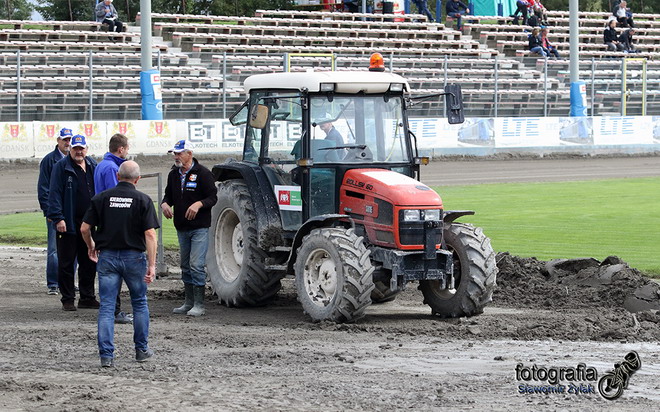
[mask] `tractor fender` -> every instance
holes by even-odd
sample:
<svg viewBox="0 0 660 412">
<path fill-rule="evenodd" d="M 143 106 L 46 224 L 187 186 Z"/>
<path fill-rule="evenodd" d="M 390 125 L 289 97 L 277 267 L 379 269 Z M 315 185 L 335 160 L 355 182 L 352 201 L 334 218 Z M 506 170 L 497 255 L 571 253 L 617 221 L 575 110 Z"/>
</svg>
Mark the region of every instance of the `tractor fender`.
<svg viewBox="0 0 660 412">
<path fill-rule="evenodd" d="M 354 223 L 352 219 L 345 215 L 341 214 L 327 214 L 316 216 L 311 218 L 302 225 L 295 234 L 287 264 L 287 273 L 293 273 L 293 268 L 297 255 L 297 250 L 301 245 L 304 237 L 309 234 L 312 230 L 324 227 L 330 227 L 334 226 L 338 223 L 349 228 L 354 228 Z"/>
<path fill-rule="evenodd" d="M 453 211 L 444 211 L 443 214 L 443 222 L 446 223 L 450 223 L 463 216 L 468 215 L 474 215 L 475 213 L 474 211 L 468 210 L 457 210 Z"/>
<path fill-rule="evenodd" d="M 275 196 L 266 175 L 258 165 L 239 161 L 228 160 L 228 162 L 215 165 L 212 170 L 212 172 L 217 182 L 221 182 L 233 179 L 239 179 L 244 180 L 246 184 L 250 189 L 250 197 L 255 210 L 258 243 L 259 249 L 268 250 L 275 246 L 280 246 L 285 244 L 284 240 L 282 236 L 282 229 L 279 210 Z"/>
</svg>

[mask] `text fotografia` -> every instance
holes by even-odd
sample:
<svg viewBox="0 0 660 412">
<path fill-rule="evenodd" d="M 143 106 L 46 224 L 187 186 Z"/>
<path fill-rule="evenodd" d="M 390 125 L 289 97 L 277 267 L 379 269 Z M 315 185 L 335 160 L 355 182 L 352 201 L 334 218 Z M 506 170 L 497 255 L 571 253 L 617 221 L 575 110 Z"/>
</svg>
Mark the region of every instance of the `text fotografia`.
<svg viewBox="0 0 660 412">
<path fill-rule="evenodd" d="M 575 367 L 540 367 L 535 364 L 529 367 L 520 363 L 516 365 L 516 380 L 520 382 L 526 382 L 518 384 L 518 393 L 523 394 L 564 394 L 585 395 L 597 393 L 596 388 L 591 382 L 595 383 L 598 379 L 598 373 L 596 369 L 592 367 L 587 367 L 584 363 L 580 363 Z"/>
</svg>

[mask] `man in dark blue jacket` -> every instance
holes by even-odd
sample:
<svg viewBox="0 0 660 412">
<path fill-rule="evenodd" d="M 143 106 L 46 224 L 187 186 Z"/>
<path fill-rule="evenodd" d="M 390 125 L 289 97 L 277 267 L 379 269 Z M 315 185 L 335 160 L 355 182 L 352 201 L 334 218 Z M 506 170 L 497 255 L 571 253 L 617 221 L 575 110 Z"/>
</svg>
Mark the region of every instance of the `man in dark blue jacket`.
<svg viewBox="0 0 660 412">
<path fill-rule="evenodd" d="M 71 141 L 71 149 L 69 155 L 60 160 L 53 166 L 50 184 L 47 217 L 55 224 L 58 260 L 58 282 L 61 295 L 61 302 L 65 311 L 75 311 L 74 263 L 77 258 L 78 266 L 78 277 L 80 297 L 78 308 L 87 308 L 96 309 L 100 306 L 95 296 L 95 285 L 96 265 L 88 257 L 87 246 L 80 232 L 83 217 L 90 204 L 91 199 L 94 195 L 94 183 L 93 176 L 96 163 L 91 157 L 86 156 L 87 148 L 85 137 L 81 135 L 74 135 Z"/>
<path fill-rule="evenodd" d="M 462 15 L 471 13 L 469 9 L 465 4 L 458 0 L 448 0 L 446 4 L 446 15 L 453 18 L 457 19 L 457 29 L 462 31 L 462 18 L 461 20 Z M 461 11 L 463 8 L 464 12 Z"/>
<path fill-rule="evenodd" d="M 70 150 L 70 142 L 73 135 L 71 129 L 66 128 L 62 128 L 57 138 L 57 144 L 54 150 L 46 155 L 40 162 L 40 170 L 37 190 L 40 207 L 45 217 L 47 216 L 48 206 L 49 189 L 52 169 L 57 162 L 68 155 Z M 47 218 L 47 253 L 46 276 L 48 292 L 49 295 L 57 295 L 58 291 L 58 265 L 56 243 L 56 232 L 54 224 L 51 220 Z"/>
<path fill-rule="evenodd" d="M 128 154 L 129 146 L 127 137 L 123 134 L 117 133 L 110 138 L 109 145 L 109 151 L 105 154 L 103 159 L 94 170 L 94 177 L 95 195 L 109 189 L 116 187 L 118 180 L 118 173 L 120 165 L 125 161 Z M 115 307 L 115 323 L 122 324 L 131 324 L 133 319 L 131 315 L 121 311 L 121 300 L 118 292 Z"/>
</svg>

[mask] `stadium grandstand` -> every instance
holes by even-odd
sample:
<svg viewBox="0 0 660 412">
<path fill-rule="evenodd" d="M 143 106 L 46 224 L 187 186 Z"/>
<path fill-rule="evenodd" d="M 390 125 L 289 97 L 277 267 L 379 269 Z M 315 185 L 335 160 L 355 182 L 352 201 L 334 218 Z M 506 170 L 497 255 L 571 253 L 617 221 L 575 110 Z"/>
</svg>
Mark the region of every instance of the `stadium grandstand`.
<svg viewBox="0 0 660 412">
<path fill-rule="evenodd" d="M 463 89 L 466 116 L 568 116 L 570 103 L 569 48 L 568 40 L 569 22 L 567 11 L 549 11 L 550 40 L 559 48 L 561 59 L 546 59 L 529 54 L 526 38 L 531 27 L 511 24 L 511 18 L 498 16 L 465 16 L 463 29 L 459 32 L 451 20 L 444 24 L 427 21 L 426 16 L 416 14 L 398 15 L 289 10 L 258 10 L 252 17 L 152 13 L 154 64 L 161 72 L 164 118 L 170 119 L 227 118 L 246 98 L 241 84 L 251 74 L 283 71 L 328 70 L 367 70 L 369 55 L 377 51 L 384 55 L 387 68 L 407 78 L 414 95 L 437 93 L 448 83 L 459 83 Z M 0 20 L 0 121 L 132 119 L 140 119 L 140 15 L 124 34 L 110 35 L 97 22 Z M 637 54 L 608 52 L 601 37 L 610 13 L 586 12 L 580 15 L 580 79 L 586 82 L 591 115 L 642 115 L 660 115 L 660 15 L 635 14 Z M 413 115 L 423 117 L 442 117 L 442 102 L 426 102 L 417 106 Z"/>
</svg>

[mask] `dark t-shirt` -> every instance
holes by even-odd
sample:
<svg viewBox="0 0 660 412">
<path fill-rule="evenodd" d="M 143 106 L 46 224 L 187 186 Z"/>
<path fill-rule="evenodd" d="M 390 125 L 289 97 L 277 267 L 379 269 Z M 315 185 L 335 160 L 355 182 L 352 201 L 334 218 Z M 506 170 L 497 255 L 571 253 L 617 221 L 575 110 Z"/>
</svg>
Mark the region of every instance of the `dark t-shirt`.
<svg viewBox="0 0 660 412">
<path fill-rule="evenodd" d="M 93 172 L 90 172 L 89 167 L 85 172 L 80 166 L 74 162 L 72 162 L 74 170 L 76 174 L 78 182 L 78 190 L 76 194 L 76 202 L 75 200 L 76 208 L 75 215 L 76 225 L 79 229 L 81 219 L 82 219 L 90 204 L 90 201 L 95 192 L 94 185 Z"/>
<path fill-rule="evenodd" d="M 118 249 L 122 250 L 129 249 L 141 251 L 146 251 L 146 243 L 144 232 L 149 229 L 159 227 L 153 203 L 149 196 L 137 190 L 133 184 L 121 181 L 116 187 L 100 193 L 92 198 L 90 207 L 84 217 L 83 221 L 97 228 L 94 237 L 97 249 Z"/>
</svg>

